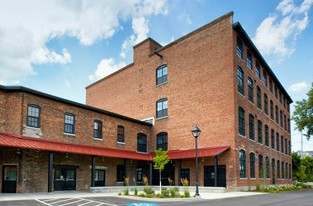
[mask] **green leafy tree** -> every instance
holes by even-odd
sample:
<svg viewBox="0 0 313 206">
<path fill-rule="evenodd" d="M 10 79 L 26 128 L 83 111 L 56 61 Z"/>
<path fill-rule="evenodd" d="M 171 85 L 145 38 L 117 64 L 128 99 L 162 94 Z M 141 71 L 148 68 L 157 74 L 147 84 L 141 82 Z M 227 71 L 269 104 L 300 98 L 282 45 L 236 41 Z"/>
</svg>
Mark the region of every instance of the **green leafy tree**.
<svg viewBox="0 0 313 206">
<path fill-rule="evenodd" d="M 305 172 L 306 170 L 306 166 L 305 166 L 301 164 L 299 167 L 299 169 L 297 173 L 296 174 L 299 179 L 303 182 L 306 178 L 307 176 Z"/>
<path fill-rule="evenodd" d="M 160 194 L 162 190 L 161 175 L 162 170 L 164 169 L 166 165 L 169 161 L 168 154 L 167 156 L 168 151 L 165 151 L 161 148 L 159 148 L 159 149 L 155 151 L 156 155 L 153 159 L 154 165 L 154 169 L 159 170 L 160 186 Z"/>
<path fill-rule="evenodd" d="M 301 163 L 301 159 L 300 155 L 297 154 L 299 153 L 293 152 L 292 155 L 292 166 L 293 176 L 296 180 L 297 178 L 297 176 L 296 175 L 299 169 Z"/>
<path fill-rule="evenodd" d="M 309 141 L 310 138 L 312 134 L 313 136 L 313 82 L 311 88 L 307 94 L 308 95 L 308 99 L 303 99 L 300 101 L 296 101 L 295 110 L 293 114 L 292 119 L 295 121 L 296 127 L 300 132 L 305 131 L 304 135 L 306 136 Z"/>
</svg>

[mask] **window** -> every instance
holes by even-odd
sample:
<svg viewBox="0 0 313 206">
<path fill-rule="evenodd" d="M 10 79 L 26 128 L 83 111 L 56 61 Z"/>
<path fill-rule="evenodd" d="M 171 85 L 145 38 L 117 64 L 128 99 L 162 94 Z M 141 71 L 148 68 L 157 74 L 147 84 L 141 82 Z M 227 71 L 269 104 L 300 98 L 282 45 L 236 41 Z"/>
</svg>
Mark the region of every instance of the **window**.
<svg viewBox="0 0 313 206">
<path fill-rule="evenodd" d="M 265 93 L 264 95 L 264 112 L 267 116 L 268 114 L 268 97 Z"/>
<path fill-rule="evenodd" d="M 280 149 L 280 145 L 279 144 L 280 140 L 279 137 L 279 133 L 276 133 L 276 150 L 279 151 Z"/>
<path fill-rule="evenodd" d="M 255 178 L 255 154 L 254 153 L 250 153 L 250 178 Z"/>
<path fill-rule="evenodd" d="M 156 104 L 157 108 L 157 115 L 156 113 L 157 118 L 166 117 L 168 116 L 168 102 L 167 98 L 163 98 L 163 99 L 158 100 Z"/>
<path fill-rule="evenodd" d="M 291 155 L 291 142 L 289 141 L 288 140 L 289 152 L 288 154 Z"/>
<path fill-rule="evenodd" d="M 278 99 L 278 89 L 276 85 L 275 86 L 275 98 Z"/>
<path fill-rule="evenodd" d="M 287 99 L 283 98 L 283 103 L 285 109 L 286 107 L 286 100 Z"/>
<path fill-rule="evenodd" d="M 147 136 L 145 134 L 141 133 L 137 134 L 137 151 L 140 152 L 147 152 Z"/>
<path fill-rule="evenodd" d="M 274 109 L 273 102 L 274 101 L 270 100 L 270 116 L 273 121 L 274 119 Z"/>
<path fill-rule="evenodd" d="M 27 126 L 39 128 L 40 126 L 40 107 L 36 105 L 28 105 L 27 120 Z"/>
<path fill-rule="evenodd" d="M 157 85 L 167 82 L 168 76 L 168 70 L 167 65 L 164 65 L 160 66 L 158 69 L 157 67 L 156 74 L 156 83 Z"/>
<path fill-rule="evenodd" d="M 259 62 L 256 62 L 256 73 L 255 73 L 257 78 L 261 79 L 261 76 L 260 73 L 261 75 L 260 70 L 260 66 Z"/>
<path fill-rule="evenodd" d="M 248 68 L 252 70 L 253 69 L 252 66 L 252 55 L 250 51 L 248 49 L 247 54 L 247 64 Z"/>
<path fill-rule="evenodd" d="M 290 119 L 287 120 L 288 126 L 288 133 L 290 133 Z"/>
<path fill-rule="evenodd" d="M 239 134 L 243 136 L 245 136 L 245 112 L 243 108 L 239 107 L 238 111 L 239 113 L 238 118 L 239 116 Z"/>
<path fill-rule="evenodd" d="M 262 144 L 263 143 L 262 130 L 262 123 L 259 119 L 258 122 L 258 143 Z"/>
<path fill-rule="evenodd" d="M 241 39 L 240 40 L 239 36 L 237 36 L 237 56 L 239 56 L 242 60 L 243 58 L 243 43 Z"/>
<path fill-rule="evenodd" d="M 285 137 L 281 136 L 281 145 L 280 143 L 281 147 L 281 152 L 284 153 L 284 138 Z"/>
<path fill-rule="evenodd" d="M 117 127 L 117 142 L 124 143 L 125 141 L 124 137 L 125 133 L 124 134 L 125 130 L 124 127 L 120 125 Z"/>
<path fill-rule="evenodd" d="M 275 133 L 273 129 L 271 129 L 271 148 L 274 149 L 275 149 Z"/>
<path fill-rule="evenodd" d="M 284 117 L 284 128 L 287 132 L 287 118 L 285 114 Z"/>
<path fill-rule="evenodd" d="M 101 139 L 102 139 L 102 121 L 98 120 L 94 120 L 94 130 L 93 134 L 94 138 Z"/>
<path fill-rule="evenodd" d="M 251 140 L 255 140 L 254 125 L 254 117 L 251 113 L 249 116 L 249 137 Z"/>
<path fill-rule="evenodd" d="M 281 165 L 281 171 L 282 169 L 281 174 L 281 178 L 284 179 L 285 179 L 285 174 L 284 167 L 284 163 L 282 160 Z"/>
<path fill-rule="evenodd" d="M 263 162 L 263 156 L 261 155 L 259 155 L 259 178 L 263 178 L 264 173 Z"/>
<path fill-rule="evenodd" d="M 269 128 L 266 124 L 265 127 L 265 145 L 269 147 Z"/>
<path fill-rule="evenodd" d="M 268 157 L 266 157 L 266 178 L 270 178 L 270 162 Z"/>
<path fill-rule="evenodd" d="M 280 111 L 280 126 L 283 127 L 283 114 L 281 110 Z"/>
<path fill-rule="evenodd" d="M 277 179 L 280 179 L 281 175 L 280 177 L 280 162 L 281 161 L 277 160 Z"/>
<path fill-rule="evenodd" d="M 279 92 L 279 100 L 282 105 L 282 94 L 280 90 Z"/>
<path fill-rule="evenodd" d="M 248 81 L 248 98 L 250 102 L 254 103 L 254 92 L 253 81 L 249 76 Z"/>
<path fill-rule="evenodd" d="M 75 116 L 72 114 L 65 114 L 64 119 L 64 133 L 73 134 L 75 133 Z"/>
<path fill-rule="evenodd" d="M 279 116 L 278 107 L 276 104 L 275 109 L 276 119 L 276 123 L 279 124 Z"/>
<path fill-rule="evenodd" d="M 271 79 L 269 79 L 270 91 L 273 95 L 273 83 Z"/>
<path fill-rule="evenodd" d="M 272 178 L 275 179 L 275 159 L 272 159 Z"/>
<path fill-rule="evenodd" d="M 285 154 L 288 154 L 288 146 L 287 139 L 285 139 Z"/>
<path fill-rule="evenodd" d="M 268 86 L 267 81 L 267 74 L 265 70 L 263 70 L 263 85 L 267 87 Z"/>
<path fill-rule="evenodd" d="M 291 172 L 292 168 L 291 164 L 289 164 L 289 179 L 291 179 Z"/>
<path fill-rule="evenodd" d="M 257 107 L 260 109 L 262 109 L 262 101 L 261 90 L 259 86 L 257 86 Z"/>
<path fill-rule="evenodd" d="M 246 155 L 244 150 L 240 150 L 239 153 L 239 166 L 240 178 L 246 178 Z"/>
<path fill-rule="evenodd" d="M 117 182 L 124 182 L 125 172 L 124 165 L 117 165 Z"/>
<path fill-rule="evenodd" d="M 238 85 L 238 92 L 242 94 L 243 96 L 244 94 L 244 75 L 243 71 L 239 66 L 237 69 Z"/>
<path fill-rule="evenodd" d="M 168 133 L 164 132 L 157 134 L 157 149 L 161 148 L 165 151 L 168 150 Z"/>
<path fill-rule="evenodd" d="M 288 163 L 286 161 L 285 166 L 285 179 L 288 179 Z"/>
</svg>

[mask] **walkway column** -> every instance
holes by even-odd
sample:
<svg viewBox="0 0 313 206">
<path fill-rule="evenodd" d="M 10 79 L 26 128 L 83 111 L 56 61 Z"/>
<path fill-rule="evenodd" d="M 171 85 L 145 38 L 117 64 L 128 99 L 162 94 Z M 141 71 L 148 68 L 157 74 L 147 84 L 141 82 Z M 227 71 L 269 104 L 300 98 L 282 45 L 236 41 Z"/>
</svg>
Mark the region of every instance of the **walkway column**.
<svg viewBox="0 0 313 206">
<path fill-rule="evenodd" d="M 179 159 L 178 162 L 178 184 L 176 185 L 180 186 L 181 170 L 181 159 Z"/>
<path fill-rule="evenodd" d="M 91 168 L 92 166 L 91 171 L 91 187 L 95 187 L 95 171 L 96 161 L 96 157 L 94 156 L 92 156 L 92 163 Z"/>
<path fill-rule="evenodd" d="M 218 156 L 216 156 L 218 155 L 214 156 L 214 186 L 217 187 L 218 183 L 217 184 L 218 176 Z"/>
<path fill-rule="evenodd" d="M 53 192 L 53 187 L 52 189 L 53 183 L 53 152 L 49 152 L 48 157 L 48 192 Z"/>
<path fill-rule="evenodd" d="M 152 162 L 149 162 L 150 169 L 149 170 L 149 185 L 152 185 L 152 176 L 153 166 Z"/>
</svg>

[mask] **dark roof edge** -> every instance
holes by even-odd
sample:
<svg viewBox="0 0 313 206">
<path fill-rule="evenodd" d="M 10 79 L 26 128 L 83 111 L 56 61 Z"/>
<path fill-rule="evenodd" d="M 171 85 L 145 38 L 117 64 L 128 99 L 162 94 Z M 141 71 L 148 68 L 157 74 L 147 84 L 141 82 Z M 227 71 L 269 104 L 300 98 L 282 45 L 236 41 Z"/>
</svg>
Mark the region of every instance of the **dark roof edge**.
<svg viewBox="0 0 313 206">
<path fill-rule="evenodd" d="M 161 47 L 162 47 L 162 45 L 150 37 L 149 37 L 144 40 L 133 46 L 133 50 L 134 49 L 139 46 L 150 40 L 151 41 L 157 44 Z"/>
<path fill-rule="evenodd" d="M 63 103 L 78 107 L 92 111 L 101 113 L 109 116 L 118 118 L 136 123 L 151 127 L 152 125 L 151 123 L 145 122 L 132 118 L 115 113 L 104 110 L 94 107 L 83 104 L 69 100 L 55 96 L 45 93 L 22 86 L 6 86 L 0 85 L 0 90 L 2 90 L 6 92 L 24 92 L 32 94 L 38 96 L 54 100 Z"/>
<path fill-rule="evenodd" d="M 252 51 L 256 54 L 257 54 L 259 60 L 261 60 L 261 65 L 265 66 L 267 70 L 273 78 L 283 92 L 285 96 L 286 96 L 290 103 L 294 102 L 287 92 L 272 70 L 263 57 L 257 48 L 254 44 L 253 42 L 245 31 L 239 22 L 237 22 L 233 24 L 233 27 L 237 32 L 238 30 L 240 34 L 244 36 L 245 40 L 247 40 L 254 51 Z"/>
</svg>

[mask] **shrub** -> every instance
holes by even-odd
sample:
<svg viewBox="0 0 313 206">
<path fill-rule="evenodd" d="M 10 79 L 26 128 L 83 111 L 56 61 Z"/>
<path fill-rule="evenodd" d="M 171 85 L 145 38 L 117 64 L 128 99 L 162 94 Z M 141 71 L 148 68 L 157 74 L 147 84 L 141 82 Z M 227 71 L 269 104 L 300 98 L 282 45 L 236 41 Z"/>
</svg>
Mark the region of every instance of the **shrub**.
<svg viewBox="0 0 313 206">
<path fill-rule="evenodd" d="M 171 189 L 170 190 L 171 197 L 179 197 L 179 188 L 177 187 L 175 187 Z"/>
<path fill-rule="evenodd" d="M 134 190 L 134 195 L 137 196 L 138 194 L 138 189 L 136 187 Z"/>
<path fill-rule="evenodd" d="M 184 190 L 184 194 L 186 198 L 189 198 L 190 197 L 190 193 L 189 190 L 185 189 L 187 190 Z"/>
<path fill-rule="evenodd" d="M 150 187 L 145 187 L 143 191 L 146 193 L 146 196 L 149 195 L 151 196 L 152 195 L 155 193 L 153 189 Z"/>
<path fill-rule="evenodd" d="M 128 196 L 129 194 L 129 189 L 127 187 L 124 191 L 124 195 Z"/>
<path fill-rule="evenodd" d="M 162 187 L 161 192 L 161 194 L 165 197 L 169 197 L 170 196 L 170 192 L 166 187 Z"/>
</svg>

